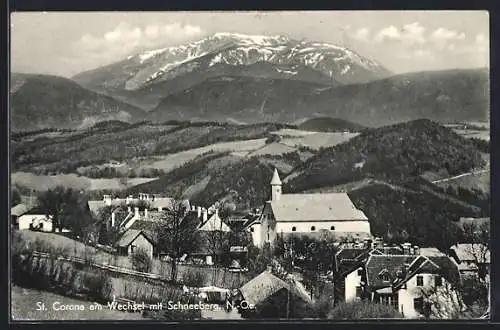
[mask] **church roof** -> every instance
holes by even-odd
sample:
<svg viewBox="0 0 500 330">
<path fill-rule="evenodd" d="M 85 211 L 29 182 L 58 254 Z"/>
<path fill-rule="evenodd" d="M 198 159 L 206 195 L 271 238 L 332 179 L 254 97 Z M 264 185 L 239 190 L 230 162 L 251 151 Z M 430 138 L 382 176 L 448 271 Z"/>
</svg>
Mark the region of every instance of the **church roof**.
<svg viewBox="0 0 500 330">
<path fill-rule="evenodd" d="M 292 222 L 299 221 L 330 221 L 353 220 L 368 220 L 366 216 L 362 211 L 357 209 L 346 193 L 326 193 L 324 194 L 284 194 L 280 196 L 279 200 L 269 202 L 273 212 L 276 221 L 288 221 Z"/>
<path fill-rule="evenodd" d="M 277 169 L 275 167 L 274 172 L 274 173 L 270 184 L 273 185 L 281 185 L 282 183 L 279 176 Z"/>
</svg>

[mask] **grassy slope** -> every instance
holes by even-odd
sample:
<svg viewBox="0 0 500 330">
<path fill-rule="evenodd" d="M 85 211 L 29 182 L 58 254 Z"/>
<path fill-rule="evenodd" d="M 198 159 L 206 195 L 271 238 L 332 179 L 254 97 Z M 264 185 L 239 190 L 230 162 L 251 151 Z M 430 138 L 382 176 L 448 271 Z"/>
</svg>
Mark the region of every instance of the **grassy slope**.
<svg viewBox="0 0 500 330">
<path fill-rule="evenodd" d="M 92 311 L 88 309 L 92 302 L 79 300 L 47 292 L 31 289 L 22 288 L 14 285 L 11 292 L 11 315 L 14 321 L 45 321 L 68 320 L 147 320 L 139 313 L 128 313 L 104 308 L 98 311 Z M 57 311 L 52 308 L 53 302 L 58 302 L 62 305 L 84 305 L 87 310 L 81 311 Z M 47 311 L 36 311 L 36 302 L 43 302 Z"/>
</svg>

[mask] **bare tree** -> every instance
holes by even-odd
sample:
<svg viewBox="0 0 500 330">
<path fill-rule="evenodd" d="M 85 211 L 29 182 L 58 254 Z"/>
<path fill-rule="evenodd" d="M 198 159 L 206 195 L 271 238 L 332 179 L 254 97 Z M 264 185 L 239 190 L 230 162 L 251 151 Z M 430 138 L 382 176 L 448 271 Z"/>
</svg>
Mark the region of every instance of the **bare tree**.
<svg viewBox="0 0 500 330">
<path fill-rule="evenodd" d="M 198 219 L 195 218 L 191 219 L 186 216 L 188 209 L 181 201 L 173 201 L 171 205 L 162 211 L 162 221 L 158 222 L 156 230 L 157 236 L 157 247 L 159 251 L 168 254 L 172 259 L 171 264 L 172 268 L 171 275 L 171 280 L 174 281 L 177 279 L 177 264 L 179 260 L 184 254 L 188 254 L 194 251 L 198 248 L 200 241 L 200 235 L 197 229 Z"/>
<path fill-rule="evenodd" d="M 424 317 L 438 319 L 454 319 L 461 318 L 461 316 L 466 309 L 466 307 L 462 299 L 459 288 L 445 281 L 443 281 L 442 285 L 438 286 L 434 285 L 420 288 L 419 289 L 423 302 L 423 311 Z"/>
<path fill-rule="evenodd" d="M 490 225 L 484 222 L 478 225 L 474 223 L 464 223 L 463 228 L 465 239 L 470 245 L 465 245 L 464 251 L 467 257 L 474 261 L 474 262 L 478 268 L 478 277 L 482 282 L 486 282 L 486 277 L 489 272 L 488 268 L 490 251 Z"/>
</svg>

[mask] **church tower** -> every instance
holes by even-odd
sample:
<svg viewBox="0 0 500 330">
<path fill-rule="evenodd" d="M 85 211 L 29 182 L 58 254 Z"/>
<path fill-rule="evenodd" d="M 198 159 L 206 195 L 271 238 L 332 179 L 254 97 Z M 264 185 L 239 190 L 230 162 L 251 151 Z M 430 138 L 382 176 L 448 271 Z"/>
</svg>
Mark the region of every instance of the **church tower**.
<svg viewBox="0 0 500 330">
<path fill-rule="evenodd" d="M 282 183 L 279 176 L 277 169 L 275 168 L 273 176 L 271 182 L 270 181 L 272 194 L 271 199 L 271 201 L 277 201 L 279 200 L 282 193 Z"/>
</svg>

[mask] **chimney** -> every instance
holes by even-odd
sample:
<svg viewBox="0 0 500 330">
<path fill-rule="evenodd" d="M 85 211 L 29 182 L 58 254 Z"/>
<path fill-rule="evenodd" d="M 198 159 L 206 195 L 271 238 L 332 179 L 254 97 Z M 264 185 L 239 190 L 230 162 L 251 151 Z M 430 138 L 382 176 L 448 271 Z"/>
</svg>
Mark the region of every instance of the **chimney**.
<svg viewBox="0 0 500 330">
<path fill-rule="evenodd" d="M 158 206 L 158 211 L 161 212 L 162 211 L 162 207 L 160 206 Z"/>
<path fill-rule="evenodd" d="M 410 255 L 411 243 L 410 243 L 407 242 L 403 244 L 403 254 L 406 255 Z"/>
<path fill-rule="evenodd" d="M 144 213 L 144 217 L 147 218 L 148 216 L 148 210 L 149 209 L 145 208 Z"/>
<path fill-rule="evenodd" d="M 215 216 L 216 216 L 220 215 L 218 213 L 218 209 L 215 209 L 214 214 L 215 212 Z"/>
<path fill-rule="evenodd" d="M 266 267 L 267 272 L 272 272 L 272 265 L 267 265 L 267 269 Z"/>
<path fill-rule="evenodd" d="M 196 206 L 195 205 L 191 205 L 191 211 L 195 211 L 196 210 Z"/>
<path fill-rule="evenodd" d="M 383 243 L 382 238 L 378 237 L 376 237 L 374 241 L 374 248 L 379 249 L 377 248 L 381 248 L 383 247 Z"/>
<path fill-rule="evenodd" d="M 416 255 L 420 255 L 420 251 L 419 246 L 416 246 L 415 244 L 414 249 L 414 254 Z"/>
<path fill-rule="evenodd" d="M 144 196 L 145 200 L 149 201 L 149 194 L 145 194 Z"/>
<path fill-rule="evenodd" d="M 110 195 L 104 195 L 104 201 L 105 205 L 109 205 L 107 206 L 111 205 L 112 200 Z"/>
<path fill-rule="evenodd" d="M 111 217 L 111 227 L 115 227 L 115 212 L 112 212 Z"/>
<path fill-rule="evenodd" d="M 135 217 L 139 217 L 139 207 L 135 207 L 134 209 L 135 213 L 134 217 L 135 215 Z"/>
<path fill-rule="evenodd" d="M 197 208 L 197 217 L 200 218 L 201 216 L 201 208 L 199 205 Z"/>
<path fill-rule="evenodd" d="M 206 222 L 208 219 L 208 211 L 205 209 L 203 209 L 203 222 Z"/>
<path fill-rule="evenodd" d="M 131 213 L 132 211 L 131 207 L 129 205 L 127 209 L 128 213 Z"/>
</svg>

